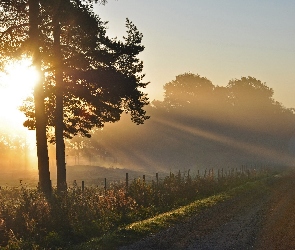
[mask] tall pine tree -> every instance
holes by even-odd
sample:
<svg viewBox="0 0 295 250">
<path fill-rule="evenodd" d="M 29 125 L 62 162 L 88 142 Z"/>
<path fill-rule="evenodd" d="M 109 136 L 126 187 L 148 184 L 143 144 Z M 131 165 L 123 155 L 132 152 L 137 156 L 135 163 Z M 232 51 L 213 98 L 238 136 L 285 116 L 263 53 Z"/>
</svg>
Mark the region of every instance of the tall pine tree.
<svg viewBox="0 0 295 250">
<path fill-rule="evenodd" d="M 142 35 L 132 23 L 126 19 L 127 34 L 123 41 L 112 39 L 106 36 L 105 24 L 92 11 L 90 6 L 79 1 L 57 1 L 53 5 L 42 1 L 41 19 L 46 21 L 41 29 L 42 47 L 42 64 L 45 75 L 45 82 L 44 87 L 46 94 L 45 100 L 46 114 L 48 118 L 47 126 L 55 128 L 55 134 L 49 135 L 52 142 L 56 142 L 57 158 L 58 186 L 59 190 L 65 190 L 66 178 L 64 137 L 70 138 L 77 134 L 90 137 L 90 130 L 95 126 L 102 127 L 105 122 L 114 122 L 119 120 L 122 112 L 130 112 L 132 121 L 138 124 L 142 124 L 149 117 L 145 115 L 144 107 L 148 102 L 148 97 L 140 90 L 148 84 L 142 82 L 143 76 L 142 72 L 143 64 L 136 56 L 145 48 L 141 45 Z M 29 100 L 22 108 L 28 118 L 24 125 L 32 129 L 36 128 L 35 108 Z"/>
</svg>

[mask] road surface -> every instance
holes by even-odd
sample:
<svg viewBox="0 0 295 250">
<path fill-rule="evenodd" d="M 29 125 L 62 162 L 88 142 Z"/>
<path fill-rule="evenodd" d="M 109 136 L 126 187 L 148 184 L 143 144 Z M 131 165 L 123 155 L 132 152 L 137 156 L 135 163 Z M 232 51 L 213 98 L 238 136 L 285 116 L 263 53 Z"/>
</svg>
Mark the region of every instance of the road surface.
<svg viewBox="0 0 295 250">
<path fill-rule="evenodd" d="M 295 173 L 291 173 L 285 176 L 277 176 L 276 180 L 269 182 L 267 189 L 244 192 L 239 196 L 223 202 L 211 208 L 206 209 L 199 214 L 182 223 L 176 225 L 155 235 L 146 238 L 129 246 L 124 247 L 121 249 L 138 249 L 142 250 L 161 249 L 184 249 L 191 250 L 196 249 L 200 250 L 205 249 L 211 250 L 242 249 L 263 249 L 272 250 L 295 249 Z"/>
</svg>

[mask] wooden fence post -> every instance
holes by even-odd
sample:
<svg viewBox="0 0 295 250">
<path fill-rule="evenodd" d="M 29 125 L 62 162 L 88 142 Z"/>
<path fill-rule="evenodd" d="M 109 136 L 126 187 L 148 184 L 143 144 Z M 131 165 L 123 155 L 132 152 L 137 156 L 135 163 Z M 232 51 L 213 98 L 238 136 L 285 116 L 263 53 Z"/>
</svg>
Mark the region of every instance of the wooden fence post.
<svg viewBox="0 0 295 250">
<path fill-rule="evenodd" d="M 85 184 L 83 180 L 82 182 L 82 192 L 84 192 L 85 186 Z"/>
<path fill-rule="evenodd" d="M 107 186 L 107 180 L 108 179 L 104 178 L 104 190 L 106 194 Z"/>
<path fill-rule="evenodd" d="M 126 191 L 128 188 L 128 173 L 126 173 Z"/>
<path fill-rule="evenodd" d="M 181 180 L 181 173 L 179 169 L 178 176 L 178 181 L 180 184 Z"/>
</svg>

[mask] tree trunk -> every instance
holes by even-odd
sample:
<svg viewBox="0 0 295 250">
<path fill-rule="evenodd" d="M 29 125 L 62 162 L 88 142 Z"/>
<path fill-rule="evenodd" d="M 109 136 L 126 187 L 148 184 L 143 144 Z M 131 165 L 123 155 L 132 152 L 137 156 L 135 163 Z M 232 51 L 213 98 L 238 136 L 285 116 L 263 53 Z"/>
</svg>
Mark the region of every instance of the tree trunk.
<svg viewBox="0 0 295 250">
<path fill-rule="evenodd" d="M 53 18 L 54 28 L 53 34 L 54 38 L 54 43 L 55 65 L 55 69 L 56 91 L 56 114 L 55 127 L 56 149 L 56 153 L 57 175 L 57 187 L 58 191 L 65 191 L 67 187 L 66 184 L 66 174 L 65 151 L 65 145 L 63 137 L 63 125 L 64 127 L 63 120 L 63 73 L 62 64 L 63 66 L 62 57 L 60 35 L 61 31 L 60 24 L 58 18 L 59 14 L 58 5 L 55 14 Z"/>
<path fill-rule="evenodd" d="M 43 78 L 41 76 L 41 60 L 39 48 L 39 35 L 38 24 L 39 2 L 38 0 L 29 0 L 29 27 L 30 44 L 32 51 L 33 64 L 40 73 L 40 77 L 34 88 L 35 117 L 36 119 L 36 135 L 37 155 L 38 159 L 39 181 L 39 186 L 40 190 L 44 192 L 47 197 L 49 197 L 51 193 L 51 184 L 49 166 L 48 150 L 47 145 L 46 124 L 46 120 L 44 100 Z"/>
</svg>

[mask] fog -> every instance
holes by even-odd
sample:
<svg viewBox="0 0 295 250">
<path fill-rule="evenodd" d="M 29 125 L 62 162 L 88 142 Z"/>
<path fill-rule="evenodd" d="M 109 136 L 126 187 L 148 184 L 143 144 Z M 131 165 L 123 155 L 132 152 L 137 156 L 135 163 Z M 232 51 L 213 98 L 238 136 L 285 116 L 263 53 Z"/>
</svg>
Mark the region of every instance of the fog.
<svg viewBox="0 0 295 250">
<path fill-rule="evenodd" d="M 183 74 L 164 86 L 165 97 L 163 101 L 154 100 L 146 109 L 147 113 L 150 117 L 143 125 L 136 125 L 131 122 L 129 114 L 123 114 L 119 122 L 105 124 L 104 128 L 93 130 L 91 139 L 77 136 L 70 140 L 66 140 L 66 159 L 68 182 L 70 183 L 75 179 L 93 179 L 100 180 L 105 177 L 111 178 L 111 174 L 102 171 L 101 167 L 113 170 L 123 169 L 118 177 L 124 179 L 124 172 L 135 170 L 138 175 L 145 174 L 165 173 L 179 171 L 191 171 L 191 173 L 210 168 L 238 168 L 242 166 L 260 167 L 265 166 L 294 166 L 295 146 L 295 121 L 294 110 L 285 108 L 281 103 L 273 99 L 273 91 L 265 84 L 251 77 L 232 80 L 227 87 L 214 86 L 208 79 L 192 74 Z M 26 132 L 2 126 L 0 141 L 1 166 L 0 185 L 11 183 L 15 184 L 23 180 L 32 184 L 36 185 L 38 177 L 34 131 Z M 50 171 L 53 185 L 56 181 L 55 146 L 49 144 Z"/>
<path fill-rule="evenodd" d="M 90 139 L 74 138 L 73 142 L 81 147 L 68 148 L 68 158 L 70 164 L 77 164 L 78 155 L 84 164 L 100 165 L 111 167 L 138 169 L 149 172 L 166 171 L 195 171 L 208 168 L 238 168 L 242 166 L 289 166 L 294 164 L 294 133 L 295 123 L 294 110 L 285 108 L 280 102 L 273 99 L 273 90 L 264 83 L 252 77 L 237 79 L 230 81 L 227 87 L 214 86 L 208 79 L 192 74 L 183 74 L 164 86 L 165 98 L 162 102 L 154 100 L 147 110 L 147 114 L 152 117 L 142 125 L 133 125 L 128 115 L 123 115 L 120 122 L 112 124 L 106 124 L 104 129 L 95 131 Z M 74 157 L 77 162 L 72 162 Z"/>
</svg>

